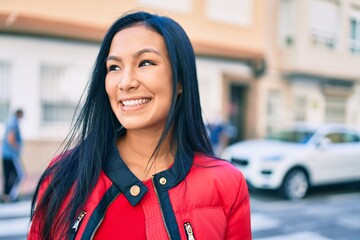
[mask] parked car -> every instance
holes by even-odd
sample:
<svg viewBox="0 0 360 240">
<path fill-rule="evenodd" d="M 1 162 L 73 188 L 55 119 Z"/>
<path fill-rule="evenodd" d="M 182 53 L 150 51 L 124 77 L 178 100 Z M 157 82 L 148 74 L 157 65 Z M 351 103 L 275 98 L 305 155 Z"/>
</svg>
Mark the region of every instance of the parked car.
<svg viewBox="0 0 360 240">
<path fill-rule="evenodd" d="M 360 181 L 360 133 L 345 126 L 331 124 L 315 129 L 307 127 L 295 127 L 281 131 L 264 139 L 242 141 L 229 146 L 222 152 L 222 158 L 227 159 L 242 171 L 250 187 L 261 189 L 279 189 L 285 198 L 294 200 L 304 198 L 310 186 L 314 186 L 354 181 Z"/>
</svg>

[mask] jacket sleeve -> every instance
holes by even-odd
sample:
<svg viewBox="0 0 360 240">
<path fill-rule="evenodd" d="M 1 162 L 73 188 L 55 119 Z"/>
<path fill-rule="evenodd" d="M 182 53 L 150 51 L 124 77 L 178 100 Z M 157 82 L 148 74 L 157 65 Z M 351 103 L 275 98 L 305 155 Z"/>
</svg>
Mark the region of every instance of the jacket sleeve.
<svg viewBox="0 0 360 240">
<path fill-rule="evenodd" d="M 247 185 L 244 177 L 240 173 L 240 183 L 238 183 L 238 191 L 237 196 L 228 216 L 228 219 L 226 231 L 226 235 L 225 239 L 230 240 L 252 240 L 251 228 L 250 211 L 250 206 L 249 195 Z"/>
</svg>

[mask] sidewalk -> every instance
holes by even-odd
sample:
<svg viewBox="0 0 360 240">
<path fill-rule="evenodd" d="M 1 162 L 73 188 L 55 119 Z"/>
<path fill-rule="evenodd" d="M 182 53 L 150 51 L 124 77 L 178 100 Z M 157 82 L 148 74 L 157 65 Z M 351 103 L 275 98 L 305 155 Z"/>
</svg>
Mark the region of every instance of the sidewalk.
<svg viewBox="0 0 360 240">
<path fill-rule="evenodd" d="M 36 188 L 40 176 L 32 174 L 33 175 L 27 175 L 23 180 L 20 187 L 19 198 L 27 198 L 32 197 Z M 0 175 L 0 187 L 2 193 L 3 183 L 3 177 L 4 176 Z"/>
</svg>

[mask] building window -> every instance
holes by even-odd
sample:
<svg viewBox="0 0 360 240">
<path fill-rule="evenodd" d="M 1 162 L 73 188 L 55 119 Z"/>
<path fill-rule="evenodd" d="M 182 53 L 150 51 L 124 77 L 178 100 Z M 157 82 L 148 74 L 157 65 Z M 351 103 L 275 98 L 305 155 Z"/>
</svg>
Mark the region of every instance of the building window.
<svg viewBox="0 0 360 240">
<path fill-rule="evenodd" d="M 326 103 L 325 110 L 325 121 L 329 123 L 345 123 L 346 121 L 346 109 L 347 99 L 346 97 L 338 96 L 325 96 L 325 105 Z"/>
<path fill-rule="evenodd" d="M 7 118 L 9 116 L 10 106 L 10 101 L 11 85 L 10 87 L 11 81 L 11 64 L 6 62 L 0 61 L 0 122 L 4 122 Z"/>
<path fill-rule="evenodd" d="M 295 122 L 305 122 L 306 120 L 306 112 L 307 100 L 306 96 L 298 96 L 295 98 L 294 113 L 294 118 Z"/>
<path fill-rule="evenodd" d="M 84 68 L 77 66 L 41 65 L 41 97 L 42 119 L 42 123 L 45 124 L 61 123 L 71 121 L 76 106 L 84 89 L 88 75 L 88 71 Z"/>
<path fill-rule="evenodd" d="M 349 48 L 350 52 L 357 55 L 360 54 L 360 10 L 356 8 L 357 9 L 353 8 L 350 15 L 350 33 Z"/>
<path fill-rule="evenodd" d="M 138 4 L 140 5 L 147 6 L 152 8 L 156 8 L 173 11 L 176 12 L 186 13 L 191 12 L 192 8 L 192 0 L 138 0 Z"/>
<path fill-rule="evenodd" d="M 336 0 L 312 0 L 310 7 L 310 32 L 311 42 L 316 46 L 325 48 L 330 49 L 335 49 L 338 47 L 340 36 L 340 25 L 341 21 L 340 10 L 340 3 Z"/>
<path fill-rule="evenodd" d="M 280 130 L 280 127 L 283 119 L 282 118 L 282 104 L 281 106 L 282 101 L 282 97 L 280 92 L 276 90 L 273 90 L 268 93 L 267 100 L 267 106 L 266 113 L 267 111 L 266 118 L 266 131 L 267 135 L 271 134 Z"/>
<path fill-rule="evenodd" d="M 279 34 L 280 46 L 290 46 L 294 45 L 296 28 L 296 19 L 295 17 L 297 16 L 296 1 L 294 0 L 281 0 L 280 2 L 279 15 L 278 21 L 279 29 Z"/>
<path fill-rule="evenodd" d="M 227 23 L 234 24 L 242 26 L 250 26 L 252 21 L 253 4 L 253 0 L 206 0 L 206 15 L 211 19 L 222 22 Z"/>
</svg>

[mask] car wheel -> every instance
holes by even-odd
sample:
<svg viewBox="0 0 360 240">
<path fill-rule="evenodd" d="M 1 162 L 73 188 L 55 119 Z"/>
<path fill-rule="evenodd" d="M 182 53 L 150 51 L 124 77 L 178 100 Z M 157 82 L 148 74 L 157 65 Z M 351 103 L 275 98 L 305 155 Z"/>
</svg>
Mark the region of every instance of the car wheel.
<svg viewBox="0 0 360 240">
<path fill-rule="evenodd" d="M 288 173 L 284 179 L 281 189 L 284 196 L 286 198 L 290 200 L 298 200 L 304 198 L 308 190 L 309 186 L 309 184 L 308 179 L 306 174 L 303 170 L 299 169 L 293 169 Z"/>
</svg>

